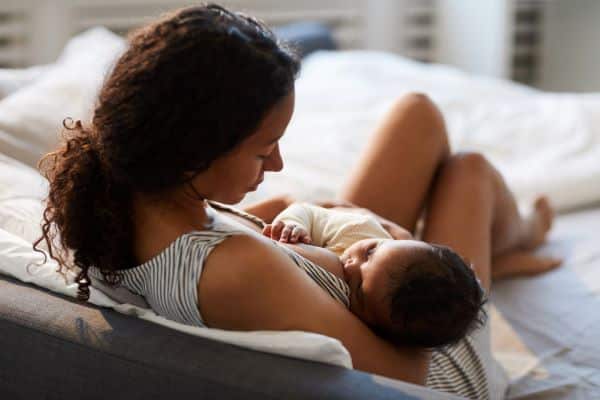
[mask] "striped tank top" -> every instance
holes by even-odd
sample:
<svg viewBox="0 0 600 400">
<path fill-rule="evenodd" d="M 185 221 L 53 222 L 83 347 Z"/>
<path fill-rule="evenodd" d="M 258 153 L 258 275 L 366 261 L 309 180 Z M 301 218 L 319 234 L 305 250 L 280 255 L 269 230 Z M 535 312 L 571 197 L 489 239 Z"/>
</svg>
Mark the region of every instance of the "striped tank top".
<svg viewBox="0 0 600 400">
<path fill-rule="evenodd" d="M 118 270 L 122 277 L 121 285 L 144 298 L 147 303 L 156 313 L 174 321 L 195 326 L 206 326 L 198 310 L 197 286 L 205 261 L 215 247 L 229 237 L 233 235 L 249 233 L 228 223 L 207 206 L 207 212 L 212 219 L 211 229 L 191 232 L 182 235 L 156 256 L 144 263 L 130 269 Z M 478 354 L 470 338 L 465 338 L 453 347 L 443 350 L 435 350 L 432 354 L 426 385 L 430 388 L 472 399 L 489 399 L 486 375 Z M 273 240 L 273 244 L 279 248 L 316 283 L 332 297 L 348 308 L 349 304 L 350 290 L 345 281 L 288 248 Z M 218 210 L 240 215 L 261 227 L 265 224 L 258 218 L 235 208 L 211 201 L 210 206 Z M 102 275 L 98 269 L 90 267 L 89 274 L 93 281 L 102 281 Z"/>
<path fill-rule="evenodd" d="M 206 326 L 198 309 L 197 285 L 200 278 L 205 261 L 215 247 L 230 236 L 249 233 L 244 230 L 233 226 L 208 207 L 207 212 L 211 218 L 211 230 L 194 231 L 181 235 L 157 255 L 146 262 L 135 267 L 118 271 L 121 276 L 121 285 L 144 298 L 146 303 L 158 314 L 174 321 L 195 326 Z M 345 281 L 288 248 L 272 240 L 272 244 L 280 249 L 317 284 L 336 300 L 345 306 L 349 307 L 350 290 Z M 260 219 L 236 209 L 214 202 L 208 202 L 213 208 L 233 213 L 246 218 L 257 224 L 264 224 Z M 90 267 L 88 272 L 93 282 L 103 282 L 102 275 L 98 269 Z"/>
</svg>

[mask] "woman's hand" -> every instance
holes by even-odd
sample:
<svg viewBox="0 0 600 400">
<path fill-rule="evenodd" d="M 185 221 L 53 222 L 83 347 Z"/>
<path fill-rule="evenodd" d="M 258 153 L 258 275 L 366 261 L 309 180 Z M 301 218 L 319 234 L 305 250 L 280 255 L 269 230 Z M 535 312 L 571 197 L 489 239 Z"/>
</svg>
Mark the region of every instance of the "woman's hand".
<svg viewBox="0 0 600 400">
<path fill-rule="evenodd" d="M 273 224 L 267 224 L 263 229 L 262 234 L 274 240 L 289 243 L 296 243 L 300 242 L 308 244 L 312 242 L 310 235 L 304 228 L 296 224 L 291 223 L 287 223 L 283 221 L 278 221 Z"/>
</svg>

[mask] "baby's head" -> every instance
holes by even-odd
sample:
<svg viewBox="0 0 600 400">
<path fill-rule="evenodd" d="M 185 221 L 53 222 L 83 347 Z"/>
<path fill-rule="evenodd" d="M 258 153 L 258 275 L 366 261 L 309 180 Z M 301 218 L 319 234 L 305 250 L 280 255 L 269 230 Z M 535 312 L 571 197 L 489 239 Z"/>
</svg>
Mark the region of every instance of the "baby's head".
<svg viewBox="0 0 600 400">
<path fill-rule="evenodd" d="M 346 250 L 341 257 L 344 268 L 344 276 L 351 289 L 350 310 L 381 336 L 400 345 L 432 348 L 454 344 L 475 328 L 482 324 L 486 317 L 483 307 L 485 300 L 484 292 L 471 267 L 457 254 L 448 247 L 410 240 L 366 239 L 355 243 Z"/>
</svg>

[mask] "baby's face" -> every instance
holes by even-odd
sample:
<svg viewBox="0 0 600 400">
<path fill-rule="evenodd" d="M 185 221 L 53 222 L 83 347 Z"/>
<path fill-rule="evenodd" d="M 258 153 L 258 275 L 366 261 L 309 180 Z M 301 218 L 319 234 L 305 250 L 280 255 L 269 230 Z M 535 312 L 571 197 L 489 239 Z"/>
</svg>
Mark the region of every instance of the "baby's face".
<svg viewBox="0 0 600 400">
<path fill-rule="evenodd" d="M 430 245 L 424 242 L 409 240 L 375 239 L 365 239 L 355 243 L 347 249 L 340 258 L 343 265 L 344 277 L 350 288 L 350 310 L 368 325 L 386 326 L 391 324 L 389 313 L 390 305 L 386 295 L 389 285 L 390 273 L 394 270 L 403 266 L 420 250 L 429 249 Z"/>
</svg>

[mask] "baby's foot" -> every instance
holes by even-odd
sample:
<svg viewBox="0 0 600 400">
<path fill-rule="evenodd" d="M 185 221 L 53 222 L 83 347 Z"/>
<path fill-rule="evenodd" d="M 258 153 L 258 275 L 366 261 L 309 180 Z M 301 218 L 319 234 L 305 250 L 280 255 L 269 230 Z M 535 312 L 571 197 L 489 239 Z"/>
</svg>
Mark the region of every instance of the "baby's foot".
<svg viewBox="0 0 600 400">
<path fill-rule="evenodd" d="M 537 248 L 545 241 L 547 234 L 551 227 L 554 217 L 554 211 L 549 202 L 548 198 L 544 196 L 540 196 L 535 200 L 533 209 L 530 215 L 524 218 L 524 223 L 523 238 L 519 247 L 525 250 L 531 250 Z"/>
<path fill-rule="evenodd" d="M 554 269 L 561 265 L 562 259 L 554 257 L 537 255 L 530 251 L 516 250 L 494 258 L 492 265 L 492 278 L 495 279 L 520 276 L 531 276 L 543 273 Z"/>
</svg>

